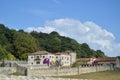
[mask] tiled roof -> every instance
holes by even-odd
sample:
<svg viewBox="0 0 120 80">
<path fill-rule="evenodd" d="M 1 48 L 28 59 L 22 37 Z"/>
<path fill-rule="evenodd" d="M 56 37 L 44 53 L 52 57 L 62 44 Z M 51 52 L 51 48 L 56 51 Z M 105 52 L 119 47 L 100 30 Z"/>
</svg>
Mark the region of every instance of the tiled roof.
<svg viewBox="0 0 120 80">
<path fill-rule="evenodd" d="M 77 58 L 76 62 L 77 60 L 77 62 L 82 61 L 90 61 L 90 58 Z"/>
<path fill-rule="evenodd" d="M 54 54 L 56 55 L 69 55 L 69 53 L 75 53 L 72 51 L 67 51 L 63 52 L 58 52 Z"/>
<path fill-rule="evenodd" d="M 69 53 L 63 52 L 59 52 L 55 53 L 55 55 L 69 55 Z"/>
<path fill-rule="evenodd" d="M 116 61 L 116 58 L 114 57 L 111 57 L 107 58 L 96 58 L 95 62 L 96 61 L 101 62 L 106 62 L 109 61 L 107 62 L 112 61 Z"/>
<path fill-rule="evenodd" d="M 62 52 L 52 53 L 45 51 L 40 51 L 32 53 L 29 55 L 44 55 L 48 54 L 57 55 L 70 55 L 68 54 L 73 52 L 72 51 L 68 51 Z"/>
<path fill-rule="evenodd" d="M 37 52 L 32 53 L 29 55 L 41 55 L 52 54 L 52 53 L 45 51 L 39 51 Z"/>
<path fill-rule="evenodd" d="M 107 62 L 116 61 L 116 57 L 109 57 L 107 58 L 95 58 L 95 61 L 100 62 Z M 78 62 L 83 61 L 90 61 L 91 58 L 78 58 L 76 61 Z"/>
</svg>

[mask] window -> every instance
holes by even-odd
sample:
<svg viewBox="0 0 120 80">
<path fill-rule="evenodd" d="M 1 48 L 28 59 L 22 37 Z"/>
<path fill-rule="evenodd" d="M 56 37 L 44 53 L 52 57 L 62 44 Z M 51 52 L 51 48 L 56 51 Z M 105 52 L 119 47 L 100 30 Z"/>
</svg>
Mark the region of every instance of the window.
<svg viewBox="0 0 120 80">
<path fill-rule="evenodd" d="M 37 56 L 37 59 L 39 59 L 39 56 Z"/>
<path fill-rule="evenodd" d="M 42 57 L 45 58 L 45 56 Z"/>
<path fill-rule="evenodd" d="M 69 60 L 69 57 L 67 57 L 67 60 Z"/>
</svg>

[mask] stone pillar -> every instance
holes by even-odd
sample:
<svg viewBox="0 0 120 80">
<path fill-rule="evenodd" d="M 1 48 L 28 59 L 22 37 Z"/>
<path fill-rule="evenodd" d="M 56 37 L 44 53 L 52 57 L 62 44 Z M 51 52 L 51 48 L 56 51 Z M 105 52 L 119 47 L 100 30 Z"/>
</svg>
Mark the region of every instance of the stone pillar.
<svg viewBox="0 0 120 80">
<path fill-rule="evenodd" d="M 32 73 L 31 73 L 29 68 L 27 68 L 26 74 L 27 76 L 31 76 Z"/>
</svg>

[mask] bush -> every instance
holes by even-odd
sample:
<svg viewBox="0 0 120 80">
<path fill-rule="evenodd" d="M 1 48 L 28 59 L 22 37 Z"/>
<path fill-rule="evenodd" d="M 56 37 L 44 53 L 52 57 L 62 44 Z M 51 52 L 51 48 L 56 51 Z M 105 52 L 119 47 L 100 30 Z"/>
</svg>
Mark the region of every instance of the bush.
<svg viewBox="0 0 120 80">
<path fill-rule="evenodd" d="M 78 62 L 74 62 L 72 65 L 72 67 L 78 67 L 80 64 Z"/>
</svg>

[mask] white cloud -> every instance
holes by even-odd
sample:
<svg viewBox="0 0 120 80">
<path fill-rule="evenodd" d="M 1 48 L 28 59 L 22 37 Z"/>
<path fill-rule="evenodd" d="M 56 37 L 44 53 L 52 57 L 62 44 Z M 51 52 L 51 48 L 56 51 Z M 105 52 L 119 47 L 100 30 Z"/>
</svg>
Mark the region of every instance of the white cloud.
<svg viewBox="0 0 120 80">
<path fill-rule="evenodd" d="M 40 32 L 40 31 L 42 32 L 49 33 L 53 31 L 57 31 L 59 34 L 70 37 L 76 40 L 80 43 L 84 43 L 84 42 L 89 44 L 91 48 L 92 47 L 94 49 L 99 49 L 103 50 L 106 54 L 106 55 L 111 56 L 116 56 L 120 55 L 117 53 L 120 53 L 120 43 L 115 43 L 115 36 L 110 32 L 104 29 L 103 29 L 98 25 L 93 22 L 89 21 L 88 21 L 84 23 L 82 23 L 78 20 L 70 19 L 67 18 L 63 19 L 57 19 L 52 21 L 48 21 L 45 23 L 45 27 L 30 27 L 25 30 L 29 32 L 34 30 Z"/>
<path fill-rule="evenodd" d="M 25 31 L 29 32 L 34 31 L 40 32 L 49 33 L 56 30 L 55 29 L 54 27 L 44 26 L 46 27 L 30 27 L 25 30 Z"/>
</svg>

